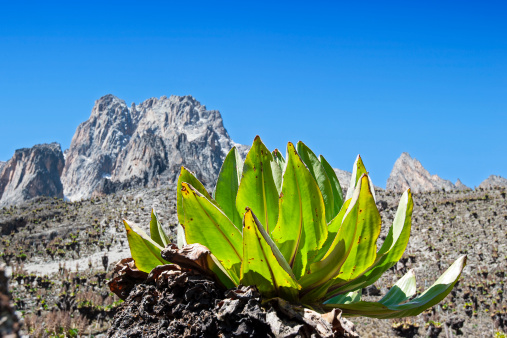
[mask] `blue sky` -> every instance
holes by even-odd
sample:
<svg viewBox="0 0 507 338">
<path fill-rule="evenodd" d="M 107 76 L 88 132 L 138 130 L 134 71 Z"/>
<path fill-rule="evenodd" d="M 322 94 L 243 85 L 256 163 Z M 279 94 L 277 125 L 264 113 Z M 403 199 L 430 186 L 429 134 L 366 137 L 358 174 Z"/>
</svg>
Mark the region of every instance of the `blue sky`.
<svg viewBox="0 0 507 338">
<path fill-rule="evenodd" d="M 501 2 L 360 2 L 224 2 L 150 2 L 146 1 L 98 2 L 2 2 L 0 11 L 0 160 L 7 161 L 16 149 L 39 143 L 57 141 L 67 148 L 78 124 L 88 119 L 94 101 L 110 92 L 130 103 L 164 95 L 192 95 L 209 108 L 221 111 L 227 131 L 236 142 L 249 144 L 258 133 L 270 148 L 285 147 L 287 141 L 303 140 L 316 152 L 325 155 L 334 167 L 350 170 L 356 154 L 361 154 L 375 184 L 383 187 L 395 161 L 404 150 L 419 159 L 429 171 L 453 182 L 458 178 L 472 188 L 493 173 L 507 177 L 507 34 L 506 5 Z"/>
</svg>

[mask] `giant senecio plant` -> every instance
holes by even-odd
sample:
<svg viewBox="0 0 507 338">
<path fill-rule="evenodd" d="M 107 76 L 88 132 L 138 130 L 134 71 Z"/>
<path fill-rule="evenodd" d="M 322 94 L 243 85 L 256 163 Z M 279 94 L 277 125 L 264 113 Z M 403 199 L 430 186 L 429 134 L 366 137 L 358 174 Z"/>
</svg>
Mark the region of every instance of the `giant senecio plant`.
<svg viewBox="0 0 507 338">
<path fill-rule="evenodd" d="M 296 145 L 288 142 L 286 159 L 277 149 L 271 153 L 257 136 L 244 162 L 235 147 L 227 155 L 221 169 L 213 196 L 208 193 L 201 182 L 188 170 L 182 167 L 177 186 L 178 246 L 199 243 L 211 251 L 208 267 L 225 287 L 231 288 L 240 285 L 255 285 L 264 298 L 278 297 L 322 312 L 338 308 L 347 316 L 363 316 L 377 318 L 395 318 L 417 315 L 445 298 L 458 280 L 466 263 L 466 255 L 459 257 L 430 288 L 416 297 L 416 282 L 412 269 L 394 285 L 383 298 L 376 302 L 360 301 L 361 289 L 372 284 L 401 258 L 409 239 L 413 206 L 412 194 L 409 189 L 403 193 L 392 225 L 378 252 L 376 243 L 381 229 L 381 218 L 375 202 L 374 187 L 360 157 L 355 162 L 349 187 L 345 199 L 335 172 L 323 156 L 317 157 L 302 141 Z M 150 225 L 151 237 L 136 226 L 125 223 L 132 255 L 138 269 L 149 273 L 156 266 L 170 263 L 161 258 L 161 250 L 170 243 L 153 211 Z"/>
</svg>

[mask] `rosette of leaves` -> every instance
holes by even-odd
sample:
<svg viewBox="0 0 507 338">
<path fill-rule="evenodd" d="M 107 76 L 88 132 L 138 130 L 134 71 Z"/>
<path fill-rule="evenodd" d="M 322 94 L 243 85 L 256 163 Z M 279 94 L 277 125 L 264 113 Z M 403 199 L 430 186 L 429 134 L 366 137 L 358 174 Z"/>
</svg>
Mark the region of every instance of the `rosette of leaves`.
<svg viewBox="0 0 507 338">
<path fill-rule="evenodd" d="M 413 202 L 410 190 L 403 192 L 396 215 L 387 236 L 377 251 L 377 241 L 381 228 L 381 218 L 376 205 L 374 187 L 360 157 L 356 159 L 347 193 L 345 198 L 335 172 L 323 156 L 317 157 L 304 143 L 288 144 L 285 158 L 278 150 L 270 152 L 257 135 L 244 163 L 236 148 L 232 149 L 224 160 L 213 195 L 209 194 L 201 182 L 186 168 L 182 167 L 177 186 L 178 247 L 199 242 L 210 250 L 212 258 L 209 265 L 223 285 L 230 287 L 240 285 L 255 285 L 266 299 L 277 297 L 323 312 L 339 308 L 345 316 L 363 316 L 377 318 L 395 318 L 417 315 L 445 298 L 458 280 L 466 263 L 466 256 L 461 256 L 424 292 L 416 296 L 416 282 L 412 269 L 404 276 L 377 302 L 361 301 L 361 289 L 372 284 L 401 258 L 409 240 Z M 168 239 L 161 228 L 155 213 L 152 213 L 151 238 L 140 229 L 126 224 L 133 259 L 139 269 L 148 272 L 158 265 L 168 263 L 159 254 L 168 243 Z"/>
</svg>

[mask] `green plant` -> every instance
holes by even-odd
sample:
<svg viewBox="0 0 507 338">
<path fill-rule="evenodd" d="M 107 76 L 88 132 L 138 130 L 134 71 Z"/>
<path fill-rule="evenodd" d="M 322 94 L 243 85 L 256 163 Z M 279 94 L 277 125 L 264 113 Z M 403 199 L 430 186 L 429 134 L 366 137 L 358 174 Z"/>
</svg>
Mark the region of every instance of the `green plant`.
<svg viewBox="0 0 507 338">
<path fill-rule="evenodd" d="M 178 246 L 196 243 L 203 245 L 212 252 L 208 260 L 209 267 L 226 287 L 240 285 L 255 285 L 265 298 L 279 297 L 324 312 L 338 307 L 346 316 L 364 316 L 378 318 L 392 318 L 413 316 L 438 303 L 450 292 L 460 276 L 466 262 L 466 255 L 462 256 L 427 290 L 410 301 L 416 292 L 415 278 L 412 269 L 396 283 L 379 302 L 360 301 L 361 289 L 373 283 L 400 259 L 407 245 L 410 233 L 413 204 L 410 189 L 402 195 L 394 221 L 379 251 L 375 243 L 380 233 L 381 219 L 376 204 L 373 185 L 360 157 L 355 162 L 348 191 L 345 199 L 335 172 L 323 156 L 317 157 L 304 143 L 288 144 L 286 158 L 277 150 L 271 153 L 257 136 L 244 162 L 235 148 L 230 151 L 222 166 L 213 196 L 208 193 L 204 187 L 190 171 L 182 167 L 177 189 Z M 169 243 L 153 211 L 150 224 L 151 238 L 139 228 L 125 222 L 131 253 L 139 270 L 148 272 L 158 265 L 168 263 L 161 256 L 161 250 Z"/>
</svg>

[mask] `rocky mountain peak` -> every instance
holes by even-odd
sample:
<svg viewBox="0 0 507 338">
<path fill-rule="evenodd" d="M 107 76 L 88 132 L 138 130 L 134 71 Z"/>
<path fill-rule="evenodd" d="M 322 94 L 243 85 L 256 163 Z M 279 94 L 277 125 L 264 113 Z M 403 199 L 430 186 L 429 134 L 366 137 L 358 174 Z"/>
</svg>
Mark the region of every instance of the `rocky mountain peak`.
<svg viewBox="0 0 507 338">
<path fill-rule="evenodd" d="M 507 187 L 507 179 L 503 177 L 496 175 L 491 175 L 479 185 L 479 188 L 483 188 L 502 187 Z"/>
<path fill-rule="evenodd" d="M 472 190 L 471 188 L 462 183 L 460 179 L 458 178 L 455 184 L 455 190 L 466 191 Z"/>
<path fill-rule="evenodd" d="M 15 204 L 37 196 L 50 196 L 63 198 L 63 187 L 60 180 L 60 176 L 64 167 L 64 160 L 62 151 L 60 145 L 56 143 L 42 144 L 29 148 L 18 149 L 9 161 L 0 166 L 0 205 Z"/>
<path fill-rule="evenodd" d="M 89 197 L 95 193 L 106 193 L 132 186 L 158 186 L 176 181 L 182 164 L 196 171 L 200 178 L 209 184 L 215 181 L 226 153 L 235 144 L 230 138 L 224 126 L 220 113 L 215 110 L 209 110 L 192 96 L 174 96 L 148 99 L 137 105 L 133 103 L 130 108 L 120 99 L 112 95 L 106 95 L 95 102 L 90 118 L 78 127 L 66 157 L 66 163 L 62 178 L 65 195 L 72 200 Z"/>
<path fill-rule="evenodd" d="M 426 192 L 445 189 L 444 190 L 449 191 L 455 189 L 455 186 L 450 181 L 442 179 L 437 175 L 431 175 L 422 165 L 417 159 L 411 157 L 409 153 L 403 152 L 400 157 L 396 160 L 386 185 L 386 190 L 402 192 L 409 188 L 415 193 L 422 192 Z"/>
</svg>

